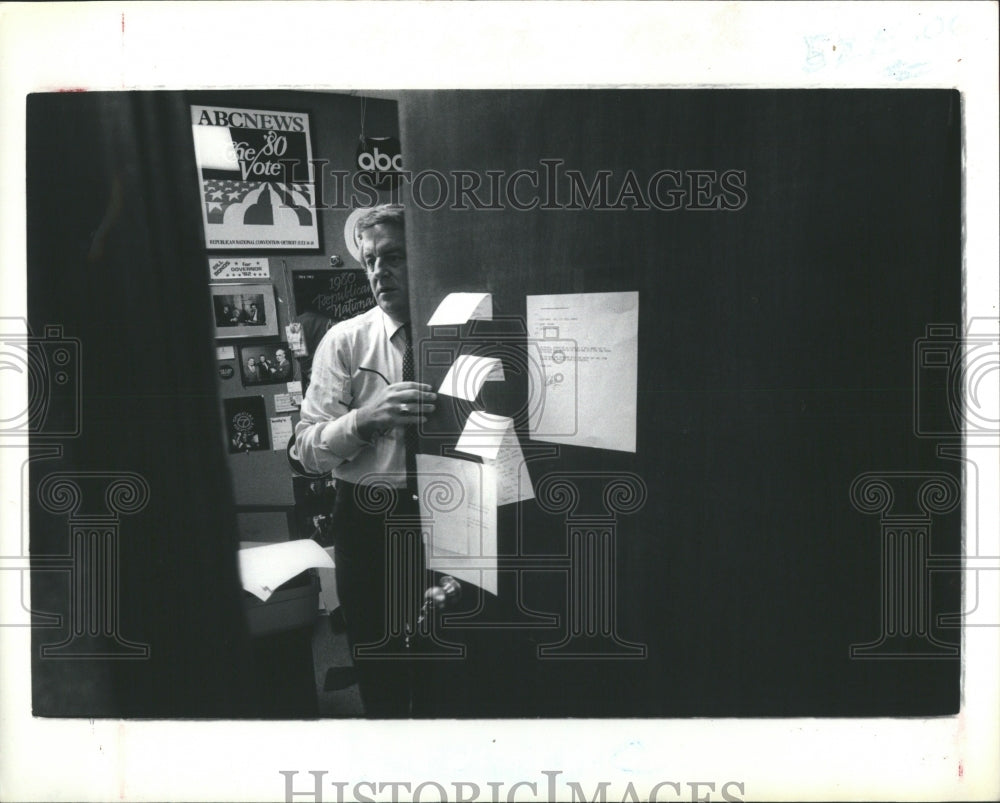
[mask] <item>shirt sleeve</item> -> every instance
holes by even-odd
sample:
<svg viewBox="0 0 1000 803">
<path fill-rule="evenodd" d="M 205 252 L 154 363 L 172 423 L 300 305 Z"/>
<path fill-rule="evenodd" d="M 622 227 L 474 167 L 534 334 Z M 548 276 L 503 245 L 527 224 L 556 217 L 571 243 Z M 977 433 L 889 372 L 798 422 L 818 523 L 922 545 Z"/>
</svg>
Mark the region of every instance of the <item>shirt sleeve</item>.
<svg viewBox="0 0 1000 803">
<path fill-rule="evenodd" d="M 300 419 L 295 429 L 297 458 L 308 471 L 325 473 L 352 459 L 370 444 L 357 434 L 356 411 L 352 409 L 351 372 L 349 341 L 346 333 L 331 331 L 318 347 L 313 361 L 311 380 L 300 410 Z"/>
</svg>

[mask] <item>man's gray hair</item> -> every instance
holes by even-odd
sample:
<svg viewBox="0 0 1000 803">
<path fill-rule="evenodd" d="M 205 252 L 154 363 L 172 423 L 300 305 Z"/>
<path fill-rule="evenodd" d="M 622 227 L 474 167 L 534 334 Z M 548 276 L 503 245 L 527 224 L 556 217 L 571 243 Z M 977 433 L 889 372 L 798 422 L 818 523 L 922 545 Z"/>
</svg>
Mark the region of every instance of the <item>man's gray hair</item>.
<svg viewBox="0 0 1000 803">
<path fill-rule="evenodd" d="M 399 204 L 384 204 L 373 208 L 358 220 L 354 232 L 356 241 L 360 239 L 362 232 L 370 229 L 379 224 L 391 224 L 396 225 L 405 230 L 404 215 L 404 207 Z"/>
</svg>

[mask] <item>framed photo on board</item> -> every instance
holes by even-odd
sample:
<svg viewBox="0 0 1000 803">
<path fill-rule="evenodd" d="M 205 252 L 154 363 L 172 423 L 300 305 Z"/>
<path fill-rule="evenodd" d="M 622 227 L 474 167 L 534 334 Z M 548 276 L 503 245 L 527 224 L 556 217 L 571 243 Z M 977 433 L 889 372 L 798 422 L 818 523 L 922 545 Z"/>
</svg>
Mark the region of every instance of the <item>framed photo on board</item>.
<svg viewBox="0 0 1000 803">
<path fill-rule="evenodd" d="M 295 375 L 294 364 L 288 344 L 281 343 L 246 345 L 240 347 L 240 366 L 243 385 L 248 386 L 286 383 L 292 381 Z"/>
<path fill-rule="evenodd" d="M 215 338 L 220 339 L 274 336 L 278 335 L 278 324 L 274 288 L 272 284 L 231 284 L 210 286 L 215 324 Z"/>
<path fill-rule="evenodd" d="M 206 248 L 233 250 L 313 250 L 319 248 L 309 117 L 307 113 L 192 105 L 190 109 Z"/>
</svg>

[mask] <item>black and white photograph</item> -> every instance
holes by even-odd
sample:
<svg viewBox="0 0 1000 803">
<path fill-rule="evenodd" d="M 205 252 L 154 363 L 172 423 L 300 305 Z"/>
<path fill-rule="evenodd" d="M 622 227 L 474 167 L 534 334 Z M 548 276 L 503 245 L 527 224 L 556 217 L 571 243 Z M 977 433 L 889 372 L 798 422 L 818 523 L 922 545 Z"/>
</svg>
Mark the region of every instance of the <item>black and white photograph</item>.
<svg viewBox="0 0 1000 803">
<path fill-rule="evenodd" d="M 52 799 L 761 800 L 988 798 L 1000 785 L 995 759 L 996 576 L 1000 372 L 996 261 L 996 133 L 997 87 L 970 86 L 967 70 L 996 63 L 963 43 L 997 12 L 990 4 L 900 4 L 879 34 L 863 11 L 820 2 L 822 25 L 793 4 L 709 4 L 689 11 L 719 54 L 731 44 L 790 60 L 767 81 L 748 60 L 700 80 L 684 77 L 693 47 L 654 3 L 643 26 L 633 4 L 581 4 L 575 12 L 601 24 L 574 32 L 573 73 L 535 80 L 506 52 L 510 79 L 447 81 L 424 79 L 416 67 L 365 82 L 354 59 L 363 13 L 388 20 L 376 7 L 311 9 L 328 26 L 310 25 L 290 3 L 289 30 L 336 30 L 346 73 L 290 80 L 88 82 L 80 92 L 37 81 L 20 94 L 24 310 L 6 328 L 3 365 L 23 366 L 25 412 L 0 416 L 5 498 L 24 502 L 0 562 L 0 582 L 21 608 L 5 609 L 4 655 L 19 655 L 24 681 L 20 709 L 33 733 L 77 737 L 95 767 L 102 748 L 117 758 L 86 793 L 60 769 Z M 499 42 L 521 41 L 526 55 L 546 39 L 519 7 L 484 3 Z M 204 267 L 222 247 L 268 263 L 266 280 L 214 281 Z M 435 3 L 392 6 L 435 43 L 443 37 Z M 580 52 L 619 52 L 623 71 L 600 81 Z M 672 42 L 672 73 L 627 57 Z M 143 17 L 109 14 L 126 44 Z M 168 759 L 193 775 L 155 780 L 153 768 Z M 750 17 L 782 42 L 772 51 L 750 34 Z M 44 799 L 45 787 L 17 781 L 15 798 Z M 289 56 L 276 42 L 266 60 Z"/>
<path fill-rule="evenodd" d="M 403 157 L 425 166 L 354 218 L 361 277 L 376 303 L 330 328 L 316 344 L 290 456 L 231 477 L 237 500 L 265 504 L 261 489 L 245 493 L 244 483 L 291 487 L 294 472 L 336 480 L 339 500 L 330 512 L 340 616 L 347 630 L 338 640 L 327 628 L 311 654 L 356 679 L 347 696 L 316 687 L 309 716 L 410 718 L 862 716 L 948 716 L 960 709 L 962 573 L 929 560 L 961 557 L 962 462 L 948 450 L 958 433 L 953 356 L 962 331 L 961 95 L 949 90 L 552 89 L 406 92 L 371 100 L 351 94 L 260 91 L 250 101 L 314 109 L 317 151 L 334 159 L 339 140 L 354 136 L 362 107 L 405 122 Z M 151 484 L 149 505 L 132 524 L 138 531 L 170 519 L 152 515 L 209 469 L 210 417 L 175 402 L 219 392 L 191 363 L 216 358 L 198 298 L 206 293 L 241 334 L 279 326 L 270 285 L 213 285 L 172 301 L 173 333 L 146 380 L 140 365 L 104 378 L 95 396 L 83 376 L 83 417 L 99 399 L 103 414 L 74 443 L 74 451 L 121 436 L 112 402 L 161 387 L 178 363 L 170 352 L 182 344 L 185 381 L 165 387 L 156 419 L 172 440 L 156 448 L 157 467 L 134 461 Z M 93 171 L 108 121 L 147 112 L 170 120 L 186 92 L 35 94 L 28 98 L 29 312 L 57 321 L 66 303 L 99 312 L 104 300 L 87 292 L 119 268 L 113 251 L 93 265 L 83 288 L 55 277 L 77 240 L 46 237 L 49 208 L 58 202 L 67 221 L 90 219 L 38 188 L 71 169 Z M 238 344 L 243 386 L 286 384 L 296 376 L 287 342 Z M 228 452 L 267 451 L 261 396 L 225 401 Z M 204 715 L 201 683 L 175 699 L 95 700 L 93 711 Z M 132 144 L 145 161 L 184 165 L 191 151 L 161 136 Z M 128 318 L 95 315 L 76 325 L 83 348 L 105 335 L 124 339 Z M 395 556 L 383 552 L 385 531 L 418 516 L 429 532 Z M 35 150 L 55 121 L 74 120 L 63 164 Z M 317 212 L 333 232 L 368 199 L 361 190 Z M 198 235 L 168 217 L 155 241 L 194 254 Z M 36 711 L 54 715 L 86 705 L 39 688 Z M 127 244 L 155 236 L 147 222 L 123 218 L 114 231 Z M 31 518 L 39 552 L 60 530 L 58 515 Z M 398 505 L 376 515 L 358 500 L 387 487 Z M 446 575 L 462 593 L 424 611 L 424 589 L 436 596 Z M 905 570 L 914 595 L 884 605 Z M 239 106 L 242 93 L 205 92 L 219 106 Z M 138 180 L 124 186 L 137 215 L 144 194 Z M 144 642 L 156 638 L 150 622 L 133 623 Z M 231 515 L 220 496 L 212 505 L 218 516 Z M 504 127 L 509 118 L 521 121 L 517 138 Z M 254 401 L 256 414 L 230 409 Z"/>
<path fill-rule="evenodd" d="M 294 363 L 291 359 L 291 352 L 287 343 L 263 343 L 251 345 L 241 345 L 239 350 L 242 381 L 245 386 L 288 383 L 295 378 Z"/>
<path fill-rule="evenodd" d="M 278 333 L 277 317 L 273 286 L 269 284 L 230 284 L 226 285 L 211 285 L 212 307 L 214 312 L 216 339 L 228 339 L 246 337 L 273 336 Z"/>
</svg>

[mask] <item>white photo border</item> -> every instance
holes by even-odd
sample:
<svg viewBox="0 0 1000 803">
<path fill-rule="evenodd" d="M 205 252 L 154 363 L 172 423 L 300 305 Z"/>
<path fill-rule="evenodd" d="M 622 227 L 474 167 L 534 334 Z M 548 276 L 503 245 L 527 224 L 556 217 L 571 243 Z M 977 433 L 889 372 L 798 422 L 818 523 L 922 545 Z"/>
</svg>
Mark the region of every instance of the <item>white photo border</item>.
<svg viewBox="0 0 1000 803">
<path fill-rule="evenodd" d="M 167 3 L 10 4 L 0 5 L 0 83 L 3 280 L 0 318 L 26 318 L 24 199 L 25 97 L 32 91 L 214 88 L 305 88 L 375 94 L 387 88 L 638 87 L 958 88 L 962 92 L 965 172 L 965 320 L 998 317 L 998 179 L 997 4 L 985 2 L 649 3 Z M 286 800 L 286 772 L 292 772 L 296 801 L 311 800 L 312 772 L 322 772 L 323 800 L 348 799 L 356 782 L 437 782 L 455 799 L 455 783 L 478 783 L 489 800 L 487 782 L 535 783 L 541 797 L 523 787 L 517 799 L 544 799 L 548 771 L 591 792 L 602 781 L 612 782 L 607 799 L 620 800 L 629 781 L 644 796 L 656 782 L 678 783 L 681 795 L 664 786 L 660 799 L 692 799 L 691 783 L 714 783 L 713 801 L 727 782 L 730 793 L 746 800 L 988 800 L 998 798 L 1000 628 L 966 628 L 963 634 L 963 702 L 959 716 L 928 719 L 821 720 L 817 719 L 395 722 L 339 721 L 296 722 L 132 721 L 33 719 L 30 710 L 30 633 L 27 627 L 0 627 L 0 787 L 6 800 Z M 16 448 L 0 448 L 3 511 L 1 556 L 19 555 L 26 519 Z M 26 573 L 0 570 L 0 600 L 8 606 L 28 599 Z M 995 496 L 988 494 L 967 517 L 984 535 L 1000 533 Z M 995 450 L 980 466 L 980 488 L 1000 488 Z M 221 32 L 244 53 L 296 54 L 294 58 L 234 58 Z M 3 377 L 12 407 L 26 399 L 26 387 Z M 995 584 L 985 597 L 965 603 L 997 608 Z M 435 786 L 425 786 L 422 799 L 434 799 Z"/>
</svg>

